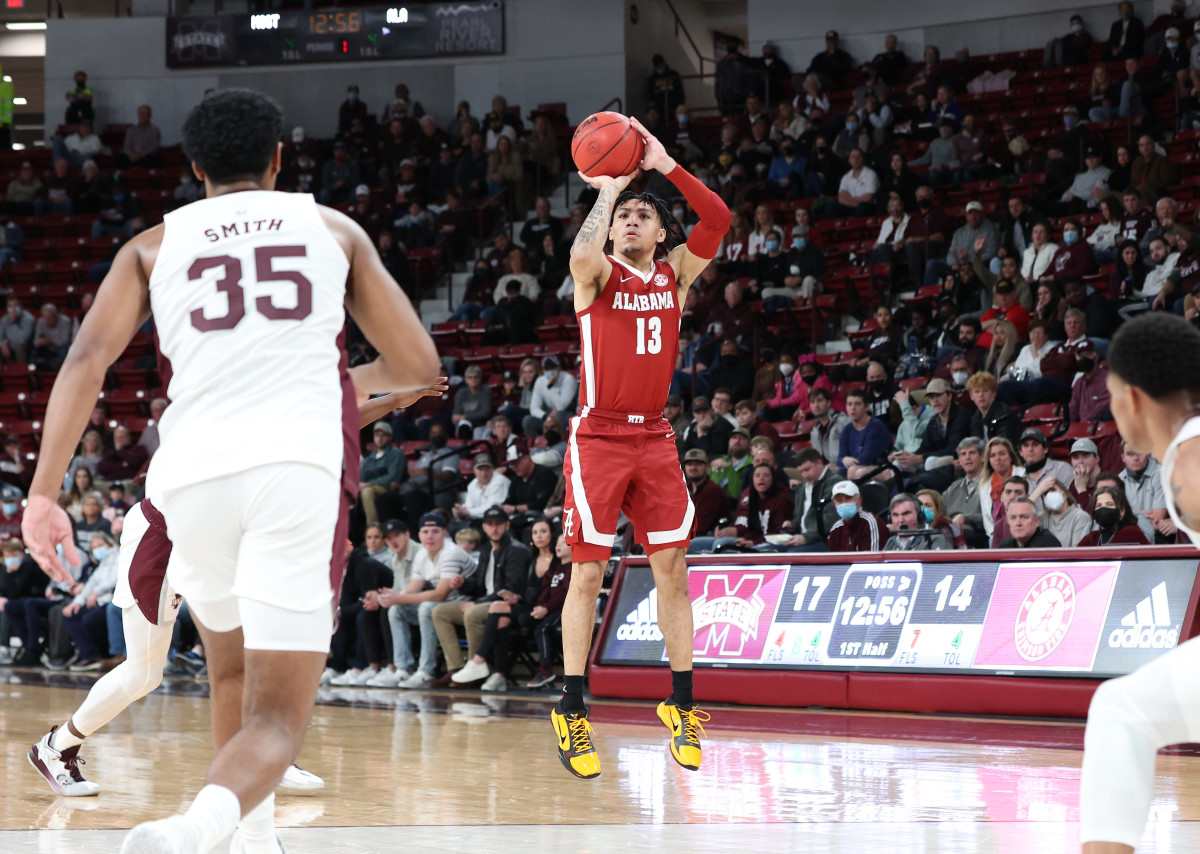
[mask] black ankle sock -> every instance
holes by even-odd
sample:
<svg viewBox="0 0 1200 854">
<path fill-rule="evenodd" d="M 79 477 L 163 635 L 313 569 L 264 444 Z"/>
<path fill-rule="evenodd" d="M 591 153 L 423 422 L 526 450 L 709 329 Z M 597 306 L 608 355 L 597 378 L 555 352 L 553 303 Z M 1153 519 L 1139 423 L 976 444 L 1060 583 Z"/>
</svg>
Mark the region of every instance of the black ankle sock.
<svg viewBox="0 0 1200 854">
<path fill-rule="evenodd" d="M 559 704 L 561 712 L 586 712 L 587 708 L 583 699 L 583 690 L 584 677 L 580 675 L 574 676 L 567 674 L 564 678 L 564 692 Z"/>
<path fill-rule="evenodd" d="M 691 707 L 694 703 L 692 680 L 693 670 L 677 671 L 672 670 L 672 695 L 668 700 L 678 707 L 683 708 Z"/>
</svg>

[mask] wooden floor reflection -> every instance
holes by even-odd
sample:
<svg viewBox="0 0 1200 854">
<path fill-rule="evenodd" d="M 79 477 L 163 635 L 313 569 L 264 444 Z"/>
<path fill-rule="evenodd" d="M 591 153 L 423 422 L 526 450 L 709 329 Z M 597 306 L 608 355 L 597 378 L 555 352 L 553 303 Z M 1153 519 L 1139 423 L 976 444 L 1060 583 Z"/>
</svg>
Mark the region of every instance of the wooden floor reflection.
<svg viewBox="0 0 1200 854">
<path fill-rule="evenodd" d="M 548 697 L 457 695 L 366 690 L 323 692 L 300 764 L 327 779 L 327 788 L 313 796 L 279 795 L 277 819 L 291 854 L 411 851 L 525 852 L 532 844 L 557 852 L 653 850 L 682 845 L 690 852 L 804 851 L 816 854 L 870 850 L 897 852 L 1077 852 L 1080 724 L 902 716 L 714 709 L 702 772 L 689 773 L 671 761 L 651 703 L 596 706 L 594 718 L 605 774 L 594 782 L 569 777 L 557 760 L 548 719 Z M 182 810 L 197 791 L 209 762 L 208 705 L 202 687 L 182 686 L 184 695 L 155 692 L 87 742 L 85 774 L 105 787 L 98 799 L 57 799 L 26 763 L 25 752 L 50 724 L 62 721 L 83 696 L 77 688 L 47 686 L 42 678 L 0 671 L 0 731 L 7 785 L 0 801 L 0 852 L 116 852 L 123 828 Z M 1161 756 L 1151 824 L 1139 851 L 1199 850 L 1200 796 L 1200 758 L 1186 753 Z"/>
</svg>

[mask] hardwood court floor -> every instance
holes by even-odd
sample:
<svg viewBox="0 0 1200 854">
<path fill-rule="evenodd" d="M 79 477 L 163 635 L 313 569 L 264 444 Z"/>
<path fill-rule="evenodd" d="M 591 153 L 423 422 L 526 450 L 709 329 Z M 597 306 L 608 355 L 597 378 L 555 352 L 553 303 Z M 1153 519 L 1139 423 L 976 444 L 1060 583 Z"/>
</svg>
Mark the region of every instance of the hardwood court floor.
<svg viewBox="0 0 1200 854">
<path fill-rule="evenodd" d="M 585 852 L 682 850 L 704 854 L 740 851 L 839 854 L 843 852 L 1076 852 L 1082 724 L 789 710 L 714 709 L 701 772 L 689 773 L 671 761 L 652 704 L 597 704 L 592 711 L 605 774 L 597 781 L 576 781 L 559 765 L 547 716 L 549 697 L 365 690 L 323 690 L 300 764 L 325 778 L 328 788 L 311 796 L 278 795 L 277 822 L 291 854 L 364 854 L 368 852 Z M 205 686 L 184 681 L 151 695 L 87 742 L 85 774 L 105 786 L 101 797 L 86 799 L 57 799 L 24 759 L 29 745 L 76 706 L 91 679 L 0 670 L 0 732 L 6 776 L 0 804 L 0 852 L 116 852 L 127 827 L 184 809 L 202 781 L 210 756 Z M 1161 756 L 1152 819 L 1139 852 L 1200 851 L 1200 759 L 1186 751 Z"/>
</svg>

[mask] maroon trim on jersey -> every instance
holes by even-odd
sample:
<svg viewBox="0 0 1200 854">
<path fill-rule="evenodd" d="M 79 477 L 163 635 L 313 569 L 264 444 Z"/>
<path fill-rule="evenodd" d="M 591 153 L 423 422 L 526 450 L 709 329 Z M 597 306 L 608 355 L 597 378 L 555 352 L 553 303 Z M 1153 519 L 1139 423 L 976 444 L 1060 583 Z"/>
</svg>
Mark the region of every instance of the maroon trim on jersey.
<svg viewBox="0 0 1200 854">
<path fill-rule="evenodd" d="M 345 544 L 349 528 L 349 509 L 355 502 L 358 493 L 359 479 L 359 420 L 355 388 L 348 372 L 348 357 L 345 347 L 345 326 L 337 338 L 336 344 L 340 354 L 339 367 L 340 384 L 342 392 L 343 462 L 338 522 L 335 528 L 330 567 L 330 581 L 335 608 L 340 597 L 341 586 L 345 568 Z"/>
<path fill-rule="evenodd" d="M 346 564 L 346 542 L 348 538 L 350 519 L 350 510 L 355 502 L 354 496 L 344 490 L 339 493 L 338 517 L 334 532 L 330 565 L 330 582 L 333 595 L 334 622 L 336 631 L 338 616 L 338 603 L 340 599 Z"/>
<path fill-rule="evenodd" d="M 173 367 L 171 361 L 161 350 L 159 337 L 156 326 L 153 330 L 153 340 L 159 377 L 160 388 L 163 396 L 170 404 L 170 399 L 167 392 L 169 387 L 170 381 L 173 376 Z"/>
<path fill-rule="evenodd" d="M 139 542 L 130 565 L 129 581 L 132 594 L 139 609 L 151 625 L 158 625 L 166 580 L 166 572 L 173 546 L 167 535 L 165 521 L 159 511 L 147 499 L 143 499 L 141 506 L 149 526 Z"/>
</svg>

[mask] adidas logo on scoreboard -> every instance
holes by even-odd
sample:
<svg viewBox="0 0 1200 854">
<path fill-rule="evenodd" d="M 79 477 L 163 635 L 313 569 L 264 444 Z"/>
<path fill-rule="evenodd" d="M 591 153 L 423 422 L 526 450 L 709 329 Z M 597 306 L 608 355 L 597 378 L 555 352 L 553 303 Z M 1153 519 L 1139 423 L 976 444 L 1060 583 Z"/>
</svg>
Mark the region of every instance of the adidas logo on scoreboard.
<svg viewBox="0 0 1200 854">
<path fill-rule="evenodd" d="M 664 639 L 657 622 L 657 604 L 658 594 L 657 589 L 652 589 L 647 597 L 639 602 L 637 606 L 627 614 L 625 621 L 617 630 L 616 636 L 618 640 L 627 641 L 651 641 L 660 642 Z"/>
<path fill-rule="evenodd" d="M 1153 588 L 1149 596 L 1139 602 L 1135 609 L 1121 618 L 1121 627 L 1113 629 L 1108 639 L 1108 647 L 1120 649 L 1169 649 L 1177 646 L 1179 633 L 1178 628 L 1172 628 L 1165 581 Z"/>
</svg>

